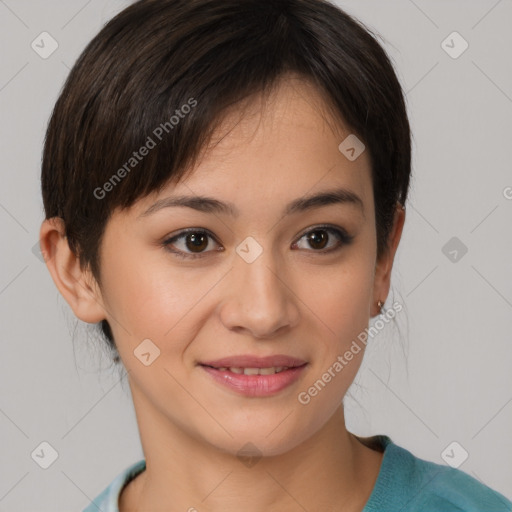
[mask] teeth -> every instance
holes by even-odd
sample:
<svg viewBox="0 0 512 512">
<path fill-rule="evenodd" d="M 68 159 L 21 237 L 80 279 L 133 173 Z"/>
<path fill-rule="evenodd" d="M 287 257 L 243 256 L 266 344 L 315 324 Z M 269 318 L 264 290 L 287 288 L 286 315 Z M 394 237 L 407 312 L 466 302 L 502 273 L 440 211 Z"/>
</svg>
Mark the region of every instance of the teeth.
<svg viewBox="0 0 512 512">
<path fill-rule="evenodd" d="M 217 369 L 220 371 L 224 371 L 228 370 L 232 372 L 232 373 L 250 375 L 271 375 L 282 371 L 288 369 L 288 367 L 280 367 L 258 368 L 245 368 L 231 367 L 229 368 L 223 367 Z"/>
</svg>

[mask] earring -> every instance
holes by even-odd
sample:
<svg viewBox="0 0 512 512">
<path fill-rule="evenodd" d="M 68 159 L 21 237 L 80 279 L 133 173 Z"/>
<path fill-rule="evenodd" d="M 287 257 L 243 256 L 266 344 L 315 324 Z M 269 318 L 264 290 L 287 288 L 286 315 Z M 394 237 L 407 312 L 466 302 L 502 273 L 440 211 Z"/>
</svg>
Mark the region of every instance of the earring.
<svg viewBox="0 0 512 512">
<path fill-rule="evenodd" d="M 377 305 L 379 308 L 379 312 L 383 311 L 382 310 L 383 302 L 380 300 L 378 300 Z"/>
</svg>

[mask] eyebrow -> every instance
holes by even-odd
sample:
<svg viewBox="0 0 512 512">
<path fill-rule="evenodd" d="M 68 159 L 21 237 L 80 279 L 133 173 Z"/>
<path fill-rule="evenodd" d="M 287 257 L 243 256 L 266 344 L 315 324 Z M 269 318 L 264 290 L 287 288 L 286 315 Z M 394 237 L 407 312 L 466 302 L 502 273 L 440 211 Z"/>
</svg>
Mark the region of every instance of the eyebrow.
<svg viewBox="0 0 512 512">
<path fill-rule="evenodd" d="M 146 217 L 164 208 L 175 207 L 186 207 L 206 213 L 216 213 L 230 215 L 236 218 L 239 216 L 239 212 L 235 205 L 231 203 L 227 203 L 211 197 L 203 196 L 186 196 L 184 195 L 164 198 L 159 200 L 137 217 L 139 218 Z M 350 190 L 343 188 L 323 191 L 315 194 L 296 199 L 286 206 L 283 213 L 285 215 L 290 215 L 304 212 L 312 209 L 334 204 L 346 204 L 353 205 L 359 208 L 364 216 L 364 205 L 362 200 L 357 194 Z"/>
</svg>

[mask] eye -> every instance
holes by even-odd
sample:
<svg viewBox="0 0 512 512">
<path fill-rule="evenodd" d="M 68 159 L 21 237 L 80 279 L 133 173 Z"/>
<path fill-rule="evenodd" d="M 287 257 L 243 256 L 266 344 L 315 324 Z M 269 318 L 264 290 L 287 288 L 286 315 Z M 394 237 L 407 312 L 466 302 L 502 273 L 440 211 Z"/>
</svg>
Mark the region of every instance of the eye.
<svg viewBox="0 0 512 512">
<path fill-rule="evenodd" d="M 208 247 L 208 237 L 215 241 L 215 238 L 207 230 L 192 228 L 181 232 L 181 233 L 167 240 L 163 244 L 167 250 L 182 258 L 196 258 L 203 257 L 204 248 Z M 191 253 L 187 253 L 182 249 L 175 250 L 170 248 L 171 245 L 175 245 L 177 241 L 181 240 L 183 238 L 184 247 L 185 251 L 190 249 Z"/>
<path fill-rule="evenodd" d="M 163 242 L 163 246 L 169 251 L 181 258 L 197 259 L 206 256 L 206 253 L 213 252 L 204 250 L 209 246 L 209 238 L 217 244 L 215 237 L 207 230 L 196 228 L 190 228 L 170 238 Z M 354 237 L 350 235 L 343 229 L 330 226 L 318 226 L 305 233 L 300 237 L 299 241 L 294 243 L 291 247 L 297 247 L 300 241 L 304 238 L 309 246 L 313 247 L 313 251 L 321 254 L 334 252 L 351 243 Z M 325 249 L 332 234 L 336 235 L 339 243 L 332 248 Z M 175 247 L 181 243 L 181 248 L 175 249 L 171 248 L 171 245 Z M 223 251 L 223 248 L 214 249 L 215 252 Z"/>
<path fill-rule="evenodd" d="M 314 249 L 314 252 L 325 253 L 330 253 L 341 249 L 343 246 L 351 243 L 354 237 L 348 234 L 345 230 L 329 226 L 318 226 L 303 234 L 298 242 L 294 242 L 293 246 L 296 246 L 304 237 L 307 244 Z M 324 249 L 328 244 L 329 238 L 331 238 L 328 233 L 336 235 L 338 239 L 338 244 L 332 248 Z"/>
</svg>

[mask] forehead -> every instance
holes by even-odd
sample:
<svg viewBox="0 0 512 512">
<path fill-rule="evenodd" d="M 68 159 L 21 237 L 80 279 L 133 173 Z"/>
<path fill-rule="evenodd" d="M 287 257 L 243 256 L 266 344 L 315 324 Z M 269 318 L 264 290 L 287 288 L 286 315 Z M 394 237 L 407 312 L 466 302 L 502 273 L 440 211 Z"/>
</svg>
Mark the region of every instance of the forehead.
<svg viewBox="0 0 512 512">
<path fill-rule="evenodd" d="M 248 98 L 243 102 L 227 109 L 217 124 L 209 144 L 203 151 L 203 156 L 212 158 L 224 156 L 236 149 L 237 145 L 246 145 L 250 143 L 254 146 L 276 147 L 280 142 L 295 145 L 299 142 L 303 142 L 304 132 L 310 132 L 309 137 L 330 131 L 333 138 L 342 140 L 351 132 L 334 115 L 332 106 L 328 103 L 325 95 L 307 79 L 291 74 L 282 77 L 267 95 L 258 94 Z"/>
<path fill-rule="evenodd" d="M 170 184 L 160 192 L 147 198 L 141 207 L 147 207 L 155 199 L 172 195 L 193 195 L 212 196 L 240 206 L 251 204 L 258 200 L 268 208 L 275 204 L 279 206 L 299 197 L 330 188 L 343 187 L 360 196 L 367 212 L 373 199 L 371 180 L 370 160 L 366 150 L 351 162 L 338 147 L 352 132 L 334 116 L 332 110 L 319 91 L 309 82 L 291 76 L 281 81 L 268 97 L 258 96 L 250 98 L 242 105 L 236 105 L 229 109 L 218 124 L 208 145 L 204 149 L 195 166 L 183 181 Z"/>
</svg>

